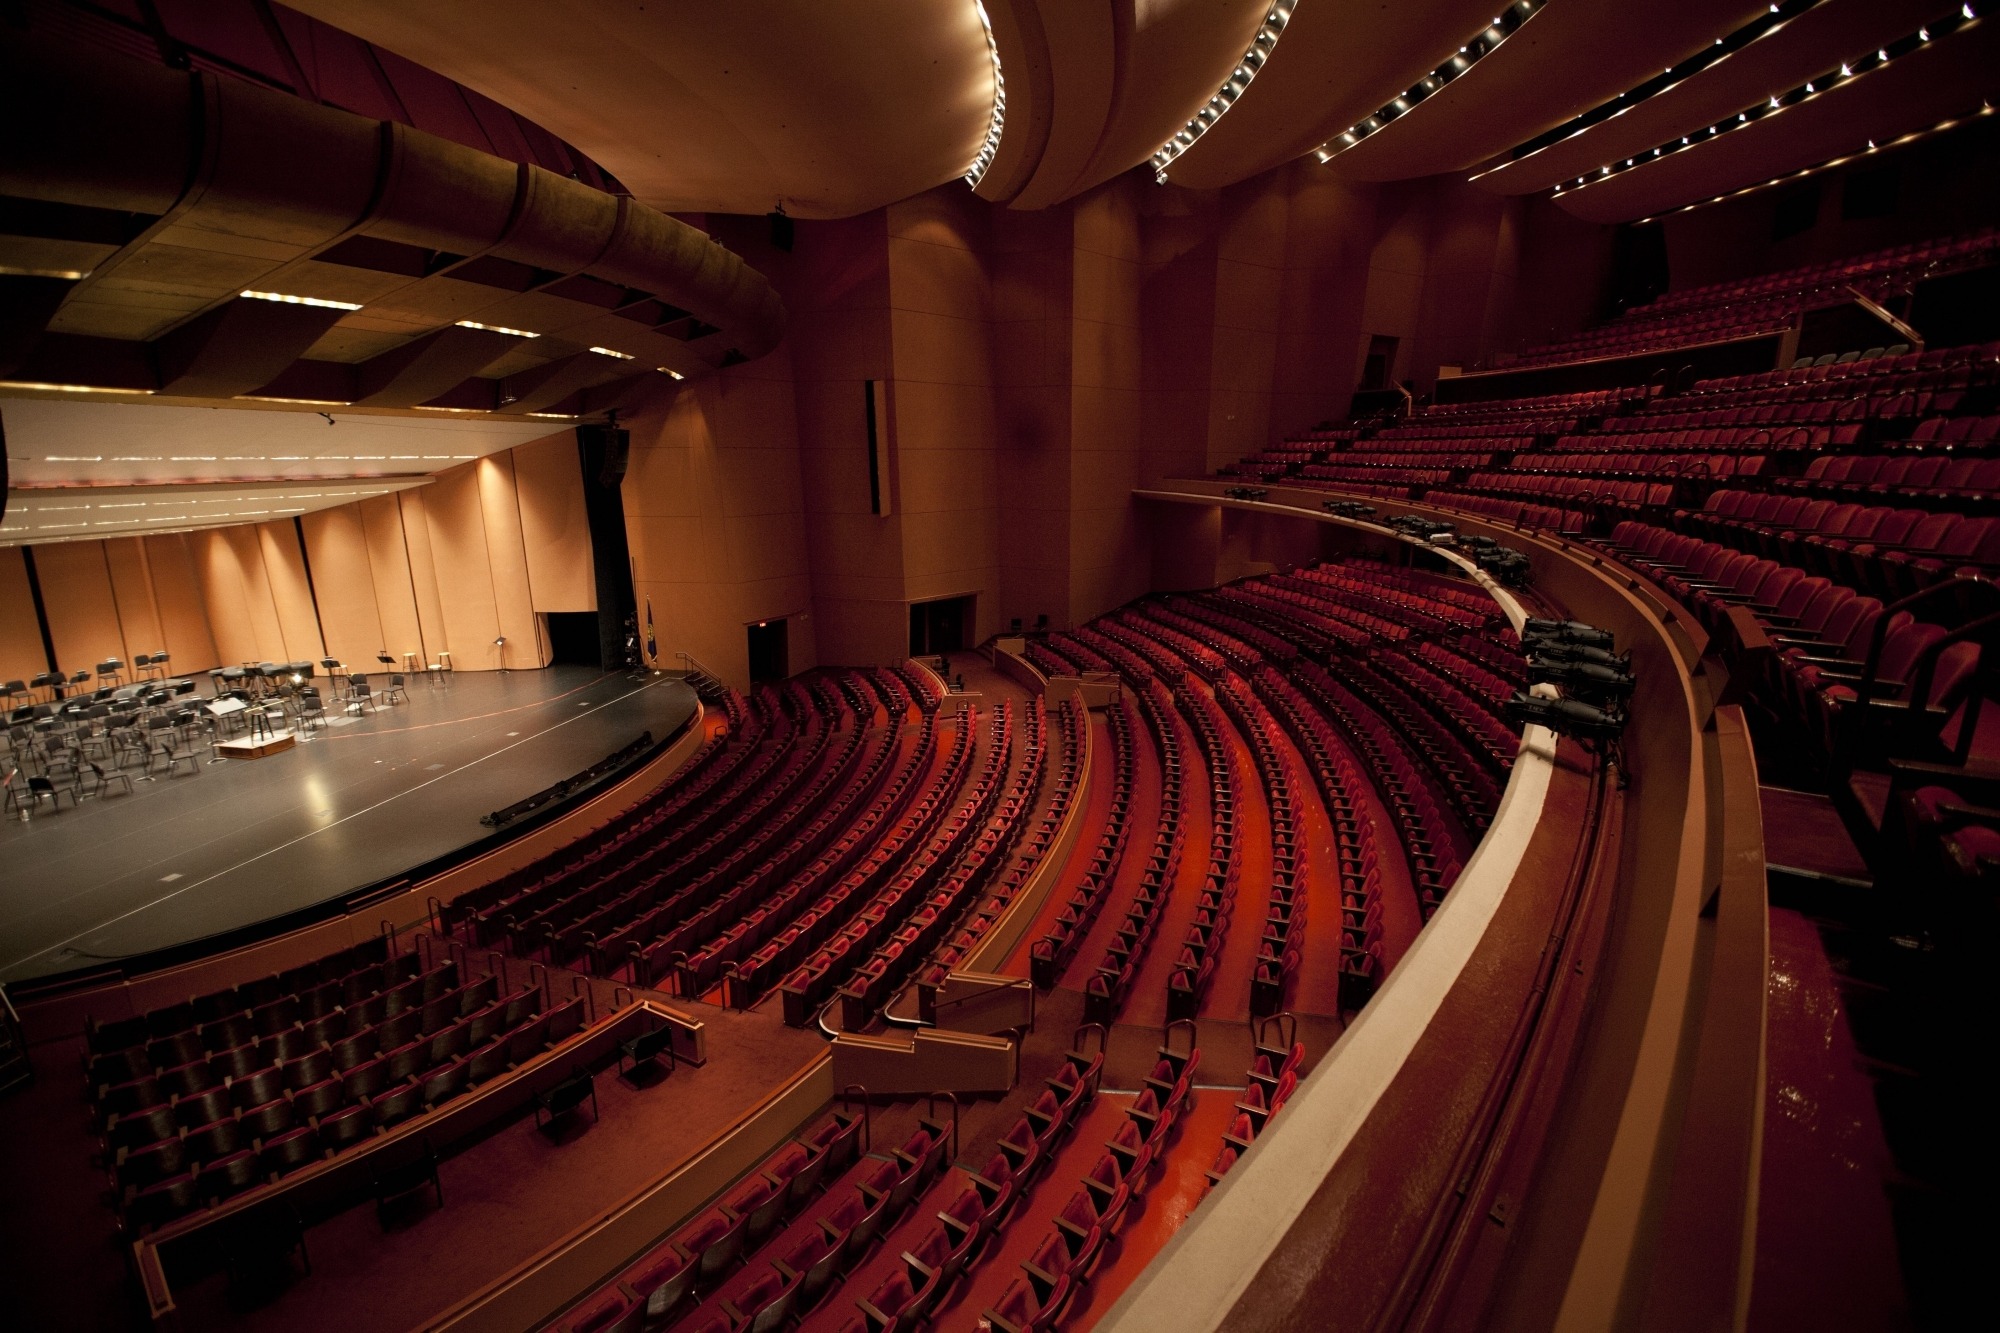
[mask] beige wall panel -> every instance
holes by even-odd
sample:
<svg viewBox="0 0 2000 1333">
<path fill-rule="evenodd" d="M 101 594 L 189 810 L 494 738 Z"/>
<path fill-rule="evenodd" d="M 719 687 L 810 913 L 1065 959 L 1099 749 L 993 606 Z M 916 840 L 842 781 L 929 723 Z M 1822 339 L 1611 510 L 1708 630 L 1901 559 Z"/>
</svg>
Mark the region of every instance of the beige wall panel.
<svg viewBox="0 0 2000 1333">
<path fill-rule="evenodd" d="M 511 450 L 534 611 L 543 612 L 576 612 L 596 610 L 593 558 L 577 446 L 571 431 Z"/>
<path fill-rule="evenodd" d="M 234 553 L 244 587 L 244 599 L 250 626 L 256 645 L 255 660 L 282 660 L 289 656 L 285 644 L 282 621 L 278 613 L 270 571 L 265 564 L 262 538 L 254 526 L 243 525 L 221 530 L 221 534 Z"/>
<path fill-rule="evenodd" d="M 440 594 L 448 588 L 450 596 L 441 598 L 445 636 L 456 669 L 464 670 L 496 669 L 501 665 L 500 651 L 492 642 L 502 632 L 495 582 L 491 570 L 477 472 L 478 462 L 439 474 L 424 498 L 435 584 Z M 418 571 L 418 586 L 423 587 L 422 571 Z"/>
<path fill-rule="evenodd" d="M 169 534 L 144 538 L 155 600 L 163 635 L 163 645 L 169 653 L 171 670 L 182 675 L 204 671 L 221 664 L 211 626 L 196 560 L 194 539 L 189 534 Z"/>
<path fill-rule="evenodd" d="M 24 551 L 20 548 L 0 548 L 0 682 L 18 679 L 25 681 L 48 670 L 46 655 L 27 577 Z"/>
<path fill-rule="evenodd" d="M 451 651 L 449 628 L 440 591 L 429 516 L 428 494 L 431 488 L 420 491 L 404 491 L 396 497 L 409 582 L 411 586 L 422 651 L 419 656 L 420 664 L 439 661 L 439 653 Z M 458 654 L 452 653 L 453 664 L 474 668 L 479 665 L 478 654 L 470 655 L 472 660 L 459 664 Z M 453 588 L 455 598 L 462 590 Z"/>
<path fill-rule="evenodd" d="M 350 504 L 306 514 L 301 518 L 327 653 L 354 671 L 367 672 L 375 663 L 375 654 L 386 645 L 370 564 L 367 536 L 359 504 Z"/>
<path fill-rule="evenodd" d="M 260 655 L 246 594 L 246 582 L 237 552 L 222 529 L 210 529 L 188 534 L 219 665 L 257 660 Z"/>
<path fill-rule="evenodd" d="M 139 653 L 150 653 L 165 646 L 148 561 L 141 537 L 108 539 L 103 543 L 124 640 L 134 656 Z M 127 678 L 133 678 L 132 657 L 126 657 Z"/>
<path fill-rule="evenodd" d="M 367 550 L 367 574 L 373 590 L 374 603 L 380 626 L 380 642 L 364 647 L 363 664 L 373 664 L 376 649 L 386 649 L 399 663 L 407 652 L 427 663 L 434 648 L 426 643 L 417 607 L 400 494 L 367 498 L 354 507 L 360 519 Z M 348 664 L 363 669 L 349 657 Z"/>
<path fill-rule="evenodd" d="M 296 526 L 288 519 L 257 525 L 256 529 L 274 609 L 282 637 L 282 661 L 316 661 L 326 654 Z"/>
<path fill-rule="evenodd" d="M 92 667 L 108 656 L 130 661 L 123 639 L 103 544 L 96 541 L 77 541 L 36 547 L 36 560 L 43 601 L 59 665 L 68 673 Z"/>
<path fill-rule="evenodd" d="M 547 664 L 550 655 L 534 609 L 515 479 L 510 457 L 504 453 L 479 460 L 474 465 L 489 569 L 496 605 L 496 617 L 506 645 L 495 650 L 495 666 L 538 668 Z"/>
</svg>

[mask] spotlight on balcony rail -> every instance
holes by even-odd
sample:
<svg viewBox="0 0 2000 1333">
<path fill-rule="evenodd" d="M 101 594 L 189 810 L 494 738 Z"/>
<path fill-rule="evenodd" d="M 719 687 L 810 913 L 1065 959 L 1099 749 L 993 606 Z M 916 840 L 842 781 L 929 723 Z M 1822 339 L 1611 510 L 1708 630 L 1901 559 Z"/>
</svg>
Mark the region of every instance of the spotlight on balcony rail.
<svg viewBox="0 0 2000 1333">
<path fill-rule="evenodd" d="M 1478 566 L 1497 581 L 1508 586 L 1520 586 L 1525 584 L 1531 571 L 1531 566 L 1527 556 L 1521 551 L 1503 546 L 1490 545 L 1472 548 L 1473 557 Z M 1489 540 L 1461 538 L 1459 544 L 1464 545 L 1473 540 Z"/>
<path fill-rule="evenodd" d="M 1622 735 L 1627 720 L 1622 710 L 1598 706 L 1578 700 L 1541 698 L 1523 691 L 1515 693 L 1505 706 L 1506 717 L 1517 725 L 1539 724 L 1566 736 L 1585 742 L 1615 743 Z"/>
<path fill-rule="evenodd" d="M 1611 632 L 1576 621 L 1562 621 L 1531 618 L 1526 620 L 1521 630 L 1521 637 L 1525 651 L 1534 652 L 1533 639 L 1599 647 L 1610 650 L 1615 639 Z"/>
<path fill-rule="evenodd" d="M 1617 667 L 1565 658 L 1538 658 L 1529 665 L 1529 681 L 1558 686 L 1569 696 L 1600 706 L 1621 704 L 1630 698 L 1636 681 L 1630 673 Z"/>
<path fill-rule="evenodd" d="M 1240 486 L 1226 488 L 1223 494 L 1227 498 L 1254 501 L 1264 499 L 1268 494 L 1268 490 L 1262 487 Z"/>
<path fill-rule="evenodd" d="M 1322 507 L 1327 513 L 1340 517 L 1355 519 L 1371 517 L 1377 513 L 1375 506 L 1352 500 L 1331 499 L 1323 502 Z"/>
</svg>

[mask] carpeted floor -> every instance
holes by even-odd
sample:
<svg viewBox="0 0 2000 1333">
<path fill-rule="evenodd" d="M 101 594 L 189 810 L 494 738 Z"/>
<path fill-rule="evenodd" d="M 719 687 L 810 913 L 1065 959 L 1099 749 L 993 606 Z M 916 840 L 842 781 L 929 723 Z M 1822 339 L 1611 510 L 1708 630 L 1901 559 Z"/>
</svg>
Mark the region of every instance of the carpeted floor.
<svg viewBox="0 0 2000 1333">
<path fill-rule="evenodd" d="M 1768 1071 L 1758 1230 L 1749 1327 L 1757 1333 L 1794 1333 L 1831 1329 L 1897 1330 L 1912 1327 L 1887 1187 L 1894 1168 L 1869 1079 L 1862 1073 L 1845 1003 L 1816 926 L 1797 912 L 1775 908 L 1770 914 L 1771 963 L 1768 1020 Z"/>
</svg>

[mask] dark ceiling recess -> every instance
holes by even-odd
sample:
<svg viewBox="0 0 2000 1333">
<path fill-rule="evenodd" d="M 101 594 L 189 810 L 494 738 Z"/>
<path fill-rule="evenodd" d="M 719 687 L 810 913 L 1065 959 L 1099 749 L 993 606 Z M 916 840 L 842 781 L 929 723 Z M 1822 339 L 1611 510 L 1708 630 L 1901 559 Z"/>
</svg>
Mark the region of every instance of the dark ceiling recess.
<svg viewBox="0 0 2000 1333">
<path fill-rule="evenodd" d="M 183 70 L 198 70 L 240 80 L 375 119 L 401 123 L 505 159 L 534 165 L 612 193 L 626 193 L 618 181 L 581 150 L 474 90 L 286 6 L 262 0 L 200 0 L 196 3 L 117 5 L 74 0 L 46 0 L 27 8 L 29 28 Z"/>
</svg>

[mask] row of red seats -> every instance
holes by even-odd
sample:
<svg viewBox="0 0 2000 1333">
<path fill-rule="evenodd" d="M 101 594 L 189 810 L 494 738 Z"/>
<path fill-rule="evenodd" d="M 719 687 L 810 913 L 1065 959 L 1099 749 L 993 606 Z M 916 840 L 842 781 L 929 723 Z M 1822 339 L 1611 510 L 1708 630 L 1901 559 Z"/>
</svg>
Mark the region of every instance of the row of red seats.
<svg viewBox="0 0 2000 1333">
<path fill-rule="evenodd" d="M 571 1039 L 585 1025 L 583 998 L 541 1013 L 539 990 L 532 988 L 516 996 L 493 998 L 431 1034 L 339 1074 L 324 1047 L 287 1063 L 226 1080 L 224 1084 L 118 1117 L 111 1136 L 108 1168 L 119 1191 L 122 1226 L 140 1233 L 199 1210 L 261 1190 L 282 1188 L 284 1176 L 353 1148 L 389 1128 L 424 1115 L 478 1085 L 502 1078 L 532 1058 Z M 484 1040 L 473 1045 L 475 1027 Z"/>
<path fill-rule="evenodd" d="M 448 924 L 466 923 L 472 942 L 480 944 L 532 930 L 536 917 L 580 894 L 602 889 L 604 896 L 617 897 L 641 875 L 666 869 L 655 862 L 660 847 L 691 848 L 729 812 L 743 793 L 757 791 L 793 747 L 783 743 L 817 718 L 804 681 L 793 681 L 781 693 L 761 692 L 750 712 L 753 723 L 739 748 L 696 780 L 677 788 L 677 795 L 651 819 L 617 839 L 601 841 L 582 855 L 531 868 L 502 896 L 483 895 L 475 909 L 460 908 L 446 914 Z M 765 739 L 776 739 L 780 744 L 764 747 Z"/>
<path fill-rule="evenodd" d="M 1455 690 L 1436 700 L 1412 686 L 1421 670 L 1405 655 L 1391 665 L 1387 659 L 1350 662 L 1346 680 L 1371 706 L 1374 714 L 1396 728 L 1424 760 L 1427 771 L 1448 799 L 1473 842 L 1490 823 L 1498 807 L 1505 766 L 1511 759 L 1512 746 L 1504 756 L 1493 755 L 1446 701 L 1461 702 L 1467 697 Z"/>
<path fill-rule="evenodd" d="M 1237 800 L 1245 780 L 1233 749 L 1225 743 L 1225 719 L 1216 701 L 1185 678 L 1175 690 L 1175 701 L 1201 747 L 1210 785 L 1210 839 L 1207 866 L 1188 927 L 1181 939 L 1168 980 L 1167 1010 L 1171 1019 L 1191 1018 L 1215 969 L 1232 920 L 1242 874 L 1242 861 L 1237 843 Z"/>
<path fill-rule="evenodd" d="M 1919 352 L 1903 352 L 1897 356 L 1871 356 L 1866 360 L 1853 360 L 1842 366 L 1801 366 L 1795 370 L 1759 370 L 1750 374 L 1728 374 L 1694 382 L 1687 390 L 1691 397 L 1779 388 L 1783 390 L 1834 380 L 1937 370 L 1988 362 L 2000 355 L 2000 342 L 1971 342 L 1962 346 L 1935 346 Z"/>
<path fill-rule="evenodd" d="M 1153 846 L 1146 858 L 1138 881 L 1124 906 L 1122 920 L 1095 971 L 1086 979 L 1084 987 L 1084 1021 L 1109 1026 L 1120 1010 L 1132 980 L 1156 933 L 1161 907 L 1177 881 L 1187 834 L 1180 724 L 1172 693 L 1155 677 L 1135 690 L 1154 747 L 1160 779 L 1159 811 Z"/>
<path fill-rule="evenodd" d="M 1956 514 L 1855 504 L 1805 496 L 1724 490 L 1714 493 L 1700 511 L 1680 510 L 1673 513 L 1675 527 L 1857 587 L 1900 594 L 1933 583 L 1962 569 L 1987 570 L 2000 560 L 2000 521 Z"/>
<path fill-rule="evenodd" d="M 1583 510 L 1516 500 L 1451 489 L 1431 492 L 1426 498 L 1426 503 L 1458 510 L 1490 519 L 1532 527 L 1563 535 L 1581 534 L 1589 524 L 1589 514 Z"/>
<path fill-rule="evenodd" d="M 769 937 L 780 949 L 772 965 L 780 969 L 803 952 L 804 957 L 778 984 L 788 1025 L 805 1027 L 829 997 L 853 950 L 879 923 L 864 913 L 873 900 L 872 888 L 891 880 L 905 859 L 917 855 L 944 816 L 970 765 L 975 710 L 961 710 L 951 749 L 935 783 L 919 789 L 915 783 L 896 803 L 900 814 L 886 833 L 867 847 L 862 860 L 802 911 L 795 911 L 802 898 L 757 907 L 744 919 L 749 927 L 738 937 L 746 949 L 755 949 Z M 764 990 L 765 978 L 740 967 L 732 980 L 733 1001 L 745 1005 Z M 924 727 L 933 728 L 937 717 L 927 713 Z"/>
<path fill-rule="evenodd" d="M 1945 454 L 1904 454 L 1888 455 L 1823 455 L 1814 459 L 1802 476 L 1770 478 L 1767 485 L 1776 490 L 1832 497 L 1863 494 L 1892 495 L 1898 498 L 1962 505 L 1987 502 L 2000 493 L 2000 458 L 1953 457 Z"/>
<path fill-rule="evenodd" d="M 1052 789 L 1042 817 L 1027 834 L 1020 849 L 991 888 L 983 891 L 978 903 L 916 974 L 919 985 L 941 986 L 953 970 L 972 954 L 993 924 L 1005 913 L 1022 887 L 1045 860 L 1076 796 L 1082 746 L 1088 725 L 1087 714 L 1078 696 L 1072 694 L 1056 714 L 1062 739 Z M 1041 780 L 1038 776 L 1023 781 L 1023 805 L 1031 805 Z"/>
<path fill-rule="evenodd" d="M 1337 724 L 1345 739 L 1366 763 L 1373 787 L 1381 796 L 1398 834 L 1422 908 L 1432 909 L 1454 883 L 1473 842 L 1436 787 L 1436 780 L 1396 733 L 1384 723 L 1347 686 L 1315 663 L 1300 663 L 1294 677 L 1308 697 Z"/>
<path fill-rule="evenodd" d="M 1280 1052 L 1260 1046 L 1246 1079 L 1243 1096 L 1236 1103 L 1237 1112 L 1222 1139 L 1222 1144 L 1213 1163 L 1206 1174 L 1207 1188 L 1213 1188 L 1283 1107 L 1297 1088 L 1304 1052 L 1303 1044 L 1294 1042 L 1288 1051 Z"/>
<path fill-rule="evenodd" d="M 1858 700 L 1867 660 L 1879 632 L 1882 644 L 1871 698 L 1911 701 L 1907 696 L 1921 663 L 1932 660 L 1925 705 L 1950 712 L 1972 686 L 1979 659 L 1978 645 L 1966 640 L 1932 651 L 1948 633 L 1942 626 L 1916 621 L 1907 610 L 1889 614 L 1880 600 L 1721 545 L 1679 535 L 1637 534 L 1637 545 L 1619 549 L 1622 558 L 1654 573 L 1670 591 L 1719 630 L 1731 606 L 1742 606 L 1760 621 L 1777 651 L 1768 658 L 1759 689 L 1767 701 L 1830 754 L 1838 751 L 1844 719 Z"/>
<path fill-rule="evenodd" d="M 1366 645 L 1403 642 L 1423 627 L 1445 624 L 1442 617 L 1426 620 L 1423 613 L 1371 595 L 1364 589 L 1327 579 L 1315 578 L 1313 569 L 1305 568 L 1290 574 L 1254 581 L 1226 591 L 1244 595 L 1229 600 L 1268 611 L 1272 599 L 1305 614 L 1293 617 L 1344 643 Z"/>
<path fill-rule="evenodd" d="M 1862 439 L 1863 428 L 1858 422 L 1839 425 L 1803 421 L 1774 408 L 1770 422 L 1702 427 L 1694 429 L 1639 429 L 1628 431 L 1605 431 L 1561 437 L 1552 443 L 1552 451 L 1566 453 L 1618 451 L 1636 453 L 1685 452 L 1786 452 L 1856 447 Z"/>
<path fill-rule="evenodd" d="M 1756 276 L 1705 284 L 1670 292 L 1628 312 L 1629 317 L 1638 318 L 1765 294 L 1839 283 L 1866 276 L 1910 270 L 1938 261 L 1982 261 L 2000 238 L 2000 231 L 1989 228 L 1956 237 L 1937 238 Z"/>
<path fill-rule="evenodd" d="M 1645 477 L 1663 474 L 1699 474 L 1704 478 L 1750 477 L 1763 473 L 1767 460 L 1764 455 L 1705 454 L 1674 451 L 1650 453 L 1620 451 L 1612 453 L 1528 453 L 1516 455 L 1509 467 L 1519 471 L 1625 475 Z"/>
<path fill-rule="evenodd" d="M 1388 486 L 1419 488 L 1442 484 L 1452 480 L 1452 467 L 1436 468 L 1406 468 L 1392 465 L 1358 466 L 1315 464 L 1301 469 L 1299 477 L 1308 482 L 1356 483 L 1372 486 Z"/>
<path fill-rule="evenodd" d="M 1049 1227 L 1019 1266 L 1019 1273 L 979 1318 L 979 1327 L 999 1333 L 1045 1333 L 1058 1327 L 1095 1272 L 1107 1244 L 1116 1239 L 1132 1203 L 1143 1196 L 1151 1177 L 1151 1170 L 1193 1094 L 1192 1078 L 1199 1065 L 1198 1047 L 1183 1055 L 1163 1049 L 1145 1088 L 1118 1131 L 1079 1180 L 1080 1187 L 1047 1217 Z M 839 1333 L 864 1333 L 861 1326 L 849 1326 Z M 879 1333 L 870 1322 L 866 1333 Z"/>
<path fill-rule="evenodd" d="M 816 782 L 811 799 L 819 806 L 811 821 L 773 852 L 764 843 L 748 844 L 693 880 L 674 887 L 660 905 L 600 940 L 594 950 L 598 971 L 611 976 L 621 964 L 636 983 L 650 984 L 672 964 L 685 973 L 694 953 L 753 909 L 788 889 L 799 894 L 819 875 L 836 875 L 862 853 L 864 828 L 883 816 L 877 801 L 886 783 L 905 782 L 927 758 L 932 729 L 920 726 L 914 749 L 900 770 L 894 761 L 905 751 L 899 712 L 889 726 L 850 733 L 835 764 Z M 718 982 L 725 959 L 706 955 L 685 980 L 703 989 Z"/>
<path fill-rule="evenodd" d="M 626 1333 L 676 1320 L 697 1292 L 711 1291 L 763 1244 L 787 1213 L 800 1214 L 818 1198 L 807 1234 L 821 1243 L 811 1250 L 787 1250 L 769 1267 L 785 1275 L 786 1308 L 768 1326 L 777 1326 L 808 1284 L 823 1290 L 844 1258 L 866 1247 L 879 1229 L 892 1194 L 940 1168 L 950 1138 L 942 1126 L 922 1125 L 904 1149 L 916 1148 L 914 1156 L 861 1156 L 870 1126 L 864 1109 L 854 1112 L 837 1109 L 812 1128 L 787 1142 L 733 1187 L 726 1199 L 647 1251 L 553 1326 L 565 1333 Z M 769 1312 L 768 1304 L 738 1311 L 744 1325 Z"/>
<path fill-rule="evenodd" d="M 857 939 L 849 954 L 869 947 L 874 951 L 841 989 L 847 1028 L 859 1028 L 889 1002 L 918 964 L 926 959 L 970 903 L 974 876 L 1000 854 L 1018 832 L 1026 808 L 1024 799 L 1014 792 L 1000 794 L 1012 759 L 1012 703 L 1004 700 L 995 720 L 987 761 L 970 797 L 964 798 L 945 826 L 863 914 L 864 919 L 879 909 L 880 923 Z"/>
<path fill-rule="evenodd" d="M 1120 698 L 1107 707 L 1105 717 L 1110 744 L 1109 765 L 1110 801 L 1098 843 L 1077 884 L 1049 929 L 1030 945 L 1030 973 L 1033 983 L 1042 990 L 1053 989 L 1102 907 L 1123 857 L 1130 832 L 1131 801 L 1136 772 L 1136 732 L 1128 705 Z"/>
<path fill-rule="evenodd" d="M 1364 595 L 1390 615 L 1404 614 L 1410 626 L 1429 632 L 1438 625 L 1468 629 L 1481 628 L 1494 624 L 1500 612 L 1484 591 L 1448 582 L 1434 575 L 1392 569 L 1371 561 L 1351 559 L 1344 561 L 1325 561 L 1298 571 L 1297 576 L 1307 582 L 1351 594 Z"/>
<path fill-rule="evenodd" d="M 688 829 L 671 844 L 673 858 L 663 865 L 655 855 L 589 881 L 549 887 L 525 915 L 515 915 L 520 906 L 511 903 L 498 926 L 516 957 L 541 952 L 548 961 L 565 965 L 593 941 L 661 905 L 676 885 L 723 862 L 740 859 L 749 845 L 776 839 L 784 833 L 784 819 L 799 812 L 801 792 L 840 733 L 833 719 L 813 716 L 790 739 L 782 736 L 765 758 L 719 799 L 709 821 Z"/>
<path fill-rule="evenodd" d="M 1284 1008 L 1285 995 L 1299 971 L 1310 897 L 1305 891 L 1311 872 L 1310 847 L 1296 808 L 1296 789 L 1294 764 L 1280 728 L 1254 690 L 1241 678 L 1231 677 L 1217 693 L 1249 745 L 1263 787 L 1270 824 L 1272 862 L 1266 913 L 1250 987 L 1249 1006 L 1253 1017 L 1269 1016 Z"/>
<path fill-rule="evenodd" d="M 1332 827 L 1341 884 L 1342 938 L 1338 1003 L 1343 1010 L 1358 1010 L 1372 995 L 1381 974 L 1381 906 L 1379 857 L 1372 822 L 1357 811 L 1353 799 L 1366 780 L 1345 743 L 1338 738 L 1333 728 L 1284 675 L 1267 666 L 1254 683 L 1275 717 L 1285 726 L 1306 762 Z"/>
</svg>

